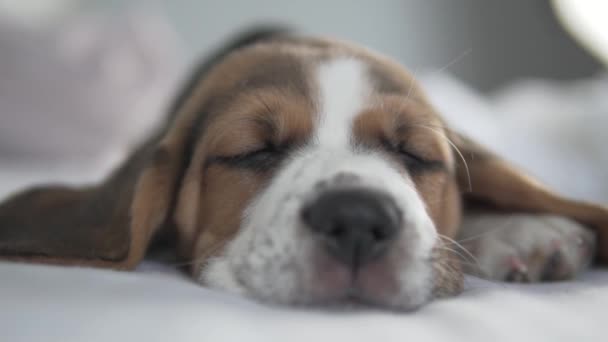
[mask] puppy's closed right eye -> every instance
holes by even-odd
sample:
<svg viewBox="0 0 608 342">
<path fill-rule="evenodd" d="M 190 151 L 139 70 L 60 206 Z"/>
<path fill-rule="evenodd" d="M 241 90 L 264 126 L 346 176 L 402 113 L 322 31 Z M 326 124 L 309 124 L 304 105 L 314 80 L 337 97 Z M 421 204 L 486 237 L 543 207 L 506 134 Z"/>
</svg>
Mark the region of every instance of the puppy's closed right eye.
<svg viewBox="0 0 608 342">
<path fill-rule="evenodd" d="M 262 172 L 269 171 L 277 167 L 281 161 L 285 158 L 286 154 L 287 148 L 283 147 L 279 147 L 270 143 L 266 143 L 263 147 L 249 151 L 233 155 L 223 156 L 216 156 L 207 160 L 207 165 L 218 163 L 229 167 L 243 169 L 255 172 Z"/>
</svg>

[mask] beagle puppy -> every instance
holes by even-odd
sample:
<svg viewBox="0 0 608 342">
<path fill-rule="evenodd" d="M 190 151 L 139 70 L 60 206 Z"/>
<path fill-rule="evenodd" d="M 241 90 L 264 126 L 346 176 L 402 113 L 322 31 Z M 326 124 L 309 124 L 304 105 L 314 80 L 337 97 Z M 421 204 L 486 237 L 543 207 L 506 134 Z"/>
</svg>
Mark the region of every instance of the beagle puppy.
<svg viewBox="0 0 608 342">
<path fill-rule="evenodd" d="M 293 305 L 329 305 L 339 303 L 359 303 L 399 310 L 412 310 L 435 298 L 456 295 L 462 290 L 464 270 L 491 279 L 511 281 L 541 281 L 573 278 L 595 257 L 600 261 L 608 261 L 608 208 L 569 200 L 555 194 L 481 146 L 449 129 L 428 101 L 411 74 L 390 59 L 355 45 L 330 39 L 303 37 L 279 30 L 260 30 L 235 41 L 199 68 L 170 111 L 165 125 L 145 142 L 103 183 L 81 188 L 48 186 L 27 190 L 6 200 L 0 207 L 0 257 L 5 260 L 134 269 L 156 242 L 167 242 L 187 265 L 195 280 L 207 286 L 274 303 Z"/>
</svg>

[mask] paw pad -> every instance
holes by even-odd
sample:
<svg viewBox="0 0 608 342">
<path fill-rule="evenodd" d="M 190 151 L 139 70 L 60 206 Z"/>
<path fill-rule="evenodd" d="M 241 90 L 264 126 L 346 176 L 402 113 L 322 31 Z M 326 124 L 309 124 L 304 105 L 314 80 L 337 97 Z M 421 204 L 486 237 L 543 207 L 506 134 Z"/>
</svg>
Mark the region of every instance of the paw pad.
<svg viewBox="0 0 608 342">
<path fill-rule="evenodd" d="M 508 258 L 507 264 L 510 270 L 505 277 L 505 281 L 512 282 L 518 282 L 522 283 L 530 281 L 528 273 L 528 268 L 524 262 L 520 258 L 516 256 L 512 256 Z"/>
<path fill-rule="evenodd" d="M 540 279 L 543 281 L 552 281 L 561 280 L 565 278 L 568 272 L 565 272 L 565 261 L 561 251 L 556 249 L 547 259 L 542 269 Z"/>
</svg>

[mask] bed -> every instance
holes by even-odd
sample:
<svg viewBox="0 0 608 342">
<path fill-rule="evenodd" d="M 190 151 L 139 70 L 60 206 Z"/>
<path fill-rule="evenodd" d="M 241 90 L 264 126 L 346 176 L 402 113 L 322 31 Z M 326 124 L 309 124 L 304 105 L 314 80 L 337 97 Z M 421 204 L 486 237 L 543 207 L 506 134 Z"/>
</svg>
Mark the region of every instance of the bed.
<svg viewBox="0 0 608 342">
<path fill-rule="evenodd" d="M 605 341 L 605 313 L 608 306 L 608 271 L 589 271 L 579 281 L 538 285 L 509 285 L 467 278 L 465 292 L 459 297 L 437 301 L 413 313 L 396 313 L 371 310 L 330 311 L 271 307 L 244 299 L 202 288 L 174 269 L 146 262 L 134 273 L 103 270 L 0 263 L 0 335 L 3 341 L 238 341 L 456 341 Z"/>
</svg>

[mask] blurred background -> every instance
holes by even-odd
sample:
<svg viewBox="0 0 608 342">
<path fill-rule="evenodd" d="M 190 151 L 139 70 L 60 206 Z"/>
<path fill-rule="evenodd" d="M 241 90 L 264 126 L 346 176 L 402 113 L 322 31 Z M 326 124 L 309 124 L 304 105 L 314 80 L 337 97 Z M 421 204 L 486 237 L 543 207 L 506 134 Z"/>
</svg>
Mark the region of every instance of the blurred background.
<svg viewBox="0 0 608 342">
<path fill-rule="evenodd" d="M 608 31 L 603 19 L 608 12 L 608 3 L 590 0 L 459 0 L 301 1 L 257 0 L 206 1 L 202 0 L 153 1 L 89 0 L 0 0 L 0 178 L 0 193 L 11 191 L 35 179 L 83 182 L 98 179 L 125 156 L 126 151 L 157 123 L 180 82 L 195 62 L 239 30 L 258 23 L 286 24 L 306 33 L 328 35 L 356 42 L 395 58 L 413 72 L 425 86 L 435 104 L 454 125 L 511 157 L 562 190 L 581 197 L 608 200 L 608 185 L 597 188 L 598 178 L 607 184 L 608 156 L 603 150 L 602 132 L 588 122 L 607 122 L 608 104 L 603 95 L 608 88 L 604 62 L 608 61 Z M 571 181 L 573 173 L 580 174 L 575 183 Z"/>
<path fill-rule="evenodd" d="M 228 34 L 248 24 L 267 21 L 287 23 L 306 32 L 317 34 L 338 36 L 371 47 L 397 59 L 413 70 L 437 69 L 449 65 L 449 70 L 459 78 L 481 90 L 491 90 L 517 78 L 534 76 L 556 79 L 573 79 L 592 75 L 600 69 L 599 64 L 568 35 L 557 20 L 550 1 L 536 0 L 485 1 L 481 0 L 424 0 L 354 1 L 342 0 L 329 2 L 320 0 L 294 2 L 270 0 L 254 1 L 208 1 L 187 0 L 183 1 L 165 1 L 161 9 L 186 44 L 188 56 L 197 56 L 221 41 Z M 119 12 L 125 8 L 126 1 L 100 1 L 99 5 Z"/>
<path fill-rule="evenodd" d="M 397 59 L 412 69 L 435 69 L 450 64 L 449 70 L 458 77 L 481 90 L 491 90 L 517 78 L 534 76 L 555 79 L 571 79 L 594 75 L 601 66 L 563 29 L 550 0 L 512 0 L 508 1 L 490 0 L 390 0 L 353 2 L 346 0 L 325 1 L 319 0 L 293 2 L 273 0 L 248 1 L 244 0 L 213 1 L 197 0 L 157 1 L 101 0 L 86 1 L 68 0 L 4 0 L 5 6 L 37 11 L 38 19 L 59 21 L 79 12 L 102 11 L 115 17 L 146 8 L 162 16 L 174 30 L 183 45 L 185 55 L 189 60 L 200 56 L 238 30 L 256 23 L 285 23 L 307 33 L 335 36 L 354 41 L 380 51 Z M 42 11 L 50 11 L 54 18 L 44 18 Z M 570 1 L 588 4 L 599 1 Z M 37 20 L 26 16 L 24 20 Z M 44 4 L 40 8 L 36 3 Z"/>
</svg>

